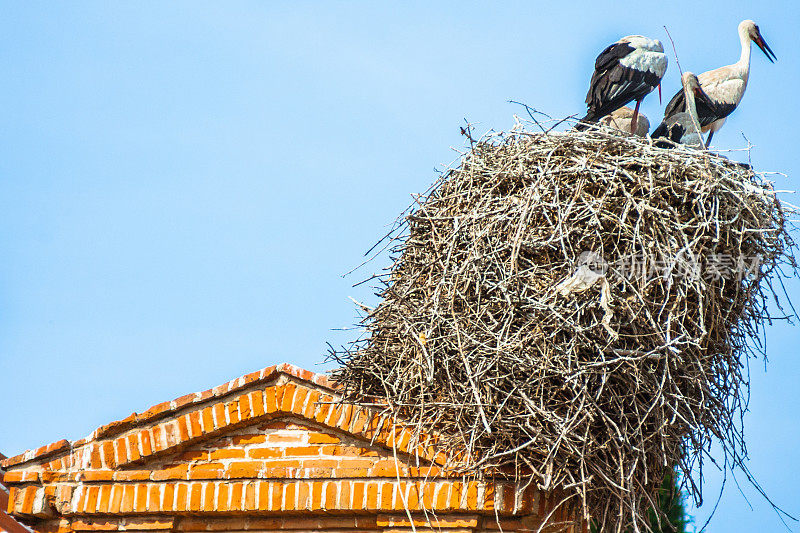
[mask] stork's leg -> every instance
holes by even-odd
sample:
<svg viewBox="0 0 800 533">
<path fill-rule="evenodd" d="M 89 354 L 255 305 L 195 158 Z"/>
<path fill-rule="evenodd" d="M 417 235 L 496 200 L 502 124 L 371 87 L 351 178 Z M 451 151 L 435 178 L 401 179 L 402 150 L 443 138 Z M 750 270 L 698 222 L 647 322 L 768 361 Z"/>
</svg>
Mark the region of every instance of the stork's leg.
<svg viewBox="0 0 800 533">
<path fill-rule="evenodd" d="M 641 101 L 641 99 L 636 101 L 635 110 L 634 108 L 633 115 L 631 121 L 631 133 L 635 133 L 636 131 L 637 126 L 638 112 Z"/>
</svg>

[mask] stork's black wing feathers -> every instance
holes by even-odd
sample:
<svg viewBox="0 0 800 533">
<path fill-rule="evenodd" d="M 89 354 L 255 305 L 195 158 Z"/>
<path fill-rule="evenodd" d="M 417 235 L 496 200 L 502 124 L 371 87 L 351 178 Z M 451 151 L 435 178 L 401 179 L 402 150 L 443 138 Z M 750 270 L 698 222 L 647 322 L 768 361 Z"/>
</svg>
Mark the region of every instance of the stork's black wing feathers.
<svg viewBox="0 0 800 533">
<path fill-rule="evenodd" d="M 633 100 L 641 98 L 650 92 L 661 80 L 651 71 L 641 71 L 623 66 L 619 61 L 636 49 L 628 43 L 614 43 L 606 48 L 597 58 L 595 64 L 595 70 L 591 78 L 590 87 L 585 100 L 588 108 L 587 114 L 581 121 L 586 122 L 595 122 L 600 118 L 613 112 Z"/>
<path fill-rule="evenodd" d="M 600 53 L 595 62 L 595 71 L 602 71 L 607 69 L 618 61 L 636 49 L 628 43 L 621 43 L 617 42 L 610 45 Z"/>
<path fill-rule="evenodd" d="M 643 71 L 625 67 L 618 62 L 610 68 L 602 72 L 595 71 L 587 98 L 588 111 L 585 120 L 592 122 L 615 111 L 633 100 L 638 100 L 648 94 L 660 82 L 660 78 L 654 73 L 650 71 Z"/>
<path fill-rule="evenodd" d="M 619 60 L 634 51 L 636 49 L 627 43 L 614 43 L 602 51 L 595 61 L 595 69 L 592 76 L 588 93 L 585 102 L 590 108 L 595 100 L 598 93 L 599 86 L 612 69 L 616 67 L 620 67 Z"/>
<path fill-rule="evenodd" d="M 736 108 L 735 104 L 716 102 L 705 94 L 696 96 L 696 106 L 698 117 L 701 127 L 705 127 L 718 120 L 726 117 L 732 113 Z M 665 121 L 669 118 L 679 113 L 686 111 L 686 104 L 684 91 L 682 90 L 675 94 L 666 106 L 664 118 Z"/>
</svg>

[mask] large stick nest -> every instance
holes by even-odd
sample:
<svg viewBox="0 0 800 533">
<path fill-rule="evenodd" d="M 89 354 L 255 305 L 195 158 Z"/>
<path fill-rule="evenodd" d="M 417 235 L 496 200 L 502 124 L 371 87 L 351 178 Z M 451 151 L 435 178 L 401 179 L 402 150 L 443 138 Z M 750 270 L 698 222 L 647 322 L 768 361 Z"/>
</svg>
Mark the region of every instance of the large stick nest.
<svg viewBox="0 0 800 533">
<path fill-rule="evenodd" d="M 642 140 L 607 134 L 536 134 L 516 132 L 476 142 L 457 167 L 446 172 L 404 219 L 405 231 L 393 242 L 393 264 L 380 289 L 381 303 L 363 319 L 366 337 L 334 355 L 343 365 L 334 375 L 352 402 L 379 397 L 423 432 L 440 434 L 443 443 L 461 451 L 459 468 L 535 482 L 542 489 L 564 488 L 587 516 L 610 532 L 633 526 L 647 530 L 647 516 L 666 471 L 677 467 L 692 496 L 701 498 L 699 468 L 714 439 L 726 460 L 739 461 L 747 455 L 740 426 L 748 395 L 748 360 L 759 355 L 756 343 L 773 294 L 772 283 L 784 265 L 793 270 L 792 243 L 785 226 L 785 214 L 772 188 L 748 167 L 715 155 L 690 149 L 660 150 Z"/>
</svg>

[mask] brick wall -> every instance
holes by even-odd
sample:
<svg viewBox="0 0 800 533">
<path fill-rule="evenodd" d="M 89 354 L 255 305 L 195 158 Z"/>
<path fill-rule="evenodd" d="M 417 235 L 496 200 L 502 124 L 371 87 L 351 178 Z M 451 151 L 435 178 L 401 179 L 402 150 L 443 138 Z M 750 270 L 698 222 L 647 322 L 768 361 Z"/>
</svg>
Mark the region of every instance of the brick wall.
<svg viewBox="0 0 800 533">
<path fill-rule="evenodd" d="M 184 396 L 96 429 L 89 437 L 74 442 L 60 441 L 2 461 L 5 483 L 10 487 L 8 513 L 39 531 L 228 530 L 422 531 L 426 530 L 481 531 L 535 531 L 548 516 L 548 531 L 575 531 L 569 510 L 558 506 L 559 494 L 541 492 L 505 481 L 481 480 L 457 475 L 445 467 L 456 460 L 435 446 L 435 436 L 416 438 L 413 429 L 377 410 L 339 404 L 334 384 L 325 377 L 285 364 L 250 374 L 204 392 Z"/>
</svg>

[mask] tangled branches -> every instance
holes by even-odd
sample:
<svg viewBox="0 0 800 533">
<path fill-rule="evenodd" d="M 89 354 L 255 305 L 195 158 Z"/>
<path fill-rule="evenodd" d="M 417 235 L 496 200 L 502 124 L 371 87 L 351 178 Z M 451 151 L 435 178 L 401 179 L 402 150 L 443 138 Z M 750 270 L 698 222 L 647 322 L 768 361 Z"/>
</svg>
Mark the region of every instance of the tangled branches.
<svg viewBox="0 0 800 533">
<path fill-rule="evenodd" d="M 746 166 L 692 149 L 660 150 L 639 139 L 600 133 L 590 135 L 516 132 L 477 142 L 458 167 L 448 171 L 405 219 L 406 231 L 395 242 L 392 267 L 381 288 L 382 302 L 363 319 L 366 337 L 333 356 L 343 365 L 334 373 L 351 402 L 380 397 L 425 433 L 437 432 L 446 445 L 462 451 L 458 468 L 482 475 L 501 475 L 534 482 L 542 489 L 567 489 L 584 514 L 611 532 L 631 526 L 646 530 L 646 517 L 667 469 L 678 467 L 692 496 L 701 497 L 700 466 L 715 439 L 725 456 L 739 463 L 746 455 L 741 422 L 748 395 L 747 362 L 759 352 L 754 348 L 781 267 L 795 268 L 783 210 L 772 189 Z"/>
</svg>

